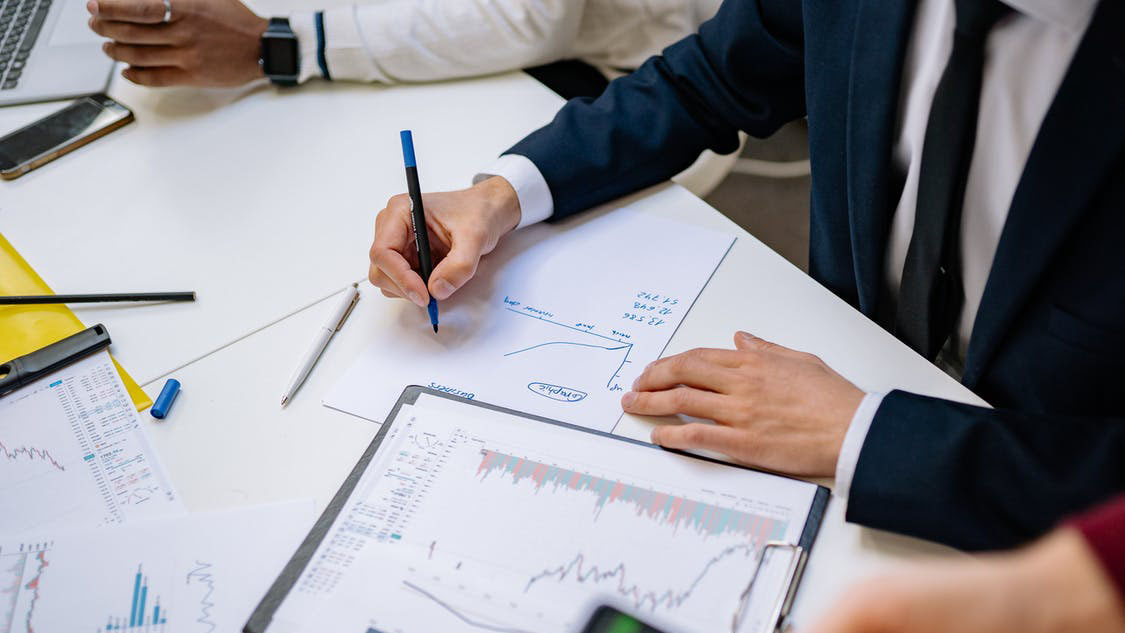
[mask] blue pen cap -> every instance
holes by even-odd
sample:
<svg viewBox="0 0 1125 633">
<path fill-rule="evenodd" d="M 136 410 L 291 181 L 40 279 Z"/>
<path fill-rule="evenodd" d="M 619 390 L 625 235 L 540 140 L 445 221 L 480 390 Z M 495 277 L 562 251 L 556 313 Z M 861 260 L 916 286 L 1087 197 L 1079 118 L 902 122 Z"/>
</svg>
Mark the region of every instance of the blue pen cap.
<svg viewBox="0 0 1125 633">
<path fill-rule="evenodd" d="M 416 162 L 414 148 L 412 138 L 412 134 L 410 130 L 402 130 L 400 133 L 400 137 L 402 148 L 405 167 L 416 167 Z"/>
<path fill-rule="evenodd" d="M 150 412 L 153 417 L 159 419 L 164 419 L 172 406 L 180 390 L 180 381 L 173 379 L 167 380 L 155 402 L 151 408 Z"/>
</svg>

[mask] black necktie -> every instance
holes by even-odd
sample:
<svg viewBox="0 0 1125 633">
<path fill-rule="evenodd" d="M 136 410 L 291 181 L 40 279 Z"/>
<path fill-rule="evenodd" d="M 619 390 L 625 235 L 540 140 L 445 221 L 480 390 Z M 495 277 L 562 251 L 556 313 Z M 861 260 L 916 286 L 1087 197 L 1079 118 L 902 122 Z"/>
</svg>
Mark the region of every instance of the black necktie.
<svg viewBox="0 0 1125 633">
<path fill-rule="evenodd" d="M 896 336 L 927 358 L 933 361 L 951 334 L 964 302 L 960 265 L 960 225 L 966 180 L 975 142 L 986 38 L 992 27 L 1010 9 L 997 0 L 956 0 L 956 23 L 951 54 L 936 90 L 924 137 L 914 228 L 905 259 L 896 318 Z"/>
</svg>

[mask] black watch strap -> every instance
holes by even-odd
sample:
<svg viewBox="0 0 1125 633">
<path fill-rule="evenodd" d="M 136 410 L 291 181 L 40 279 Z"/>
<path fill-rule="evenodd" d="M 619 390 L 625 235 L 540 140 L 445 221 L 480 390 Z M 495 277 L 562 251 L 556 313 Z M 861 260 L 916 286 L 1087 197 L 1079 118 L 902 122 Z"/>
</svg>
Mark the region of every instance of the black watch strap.
<svg viewBox="0 0 1125 633">
<path fill-rule="evenodd" d="M 300 69 L 299 48 L 297 38 L 290 26 L 288 18 L 282 17 L 274 17 L 269 20 L 267 27 L 261 38 L 261 53 L 259 61 L 265 74 L 274 85 L 293 86 L 298 83 Z"/>
</svg>

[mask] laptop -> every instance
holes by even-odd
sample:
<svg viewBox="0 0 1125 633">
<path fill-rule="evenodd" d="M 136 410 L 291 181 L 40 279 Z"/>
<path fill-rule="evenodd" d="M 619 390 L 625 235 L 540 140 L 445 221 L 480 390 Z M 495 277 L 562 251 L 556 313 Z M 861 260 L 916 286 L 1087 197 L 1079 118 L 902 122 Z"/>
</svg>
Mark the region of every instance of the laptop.
<svg viewBox="0 0 1125 633">
<path fill-rule="evenodd" d="M 115 63 L 100 50 L 101 38 L 88 28 L 89 15 L 85 7 L 86 0 L 0 0 L 0 105 L 4 105 L 61 99 L 102 92 L 106 89 Z"/>
</svg>

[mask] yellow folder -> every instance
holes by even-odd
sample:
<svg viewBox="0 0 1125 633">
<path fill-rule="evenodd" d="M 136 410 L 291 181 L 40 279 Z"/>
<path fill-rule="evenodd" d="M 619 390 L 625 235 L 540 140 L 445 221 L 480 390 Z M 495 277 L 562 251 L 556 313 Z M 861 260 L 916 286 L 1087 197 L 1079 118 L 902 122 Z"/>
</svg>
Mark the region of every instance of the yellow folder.
<svg viewBox="0 0 1125 633">
<path fill-rule="evenodd" d="M 0 363 L 31 352 L 87 328 L 66 305 L 60 304 L 42 305 L 0 306 Z M 22 295 L 53 294 L 52 290 L 7 240 L 0 232 L 0 295 Z M 131 376 L 114 360 L 115 366 L 139 412 L 152 405 L 152 401 Z"/>
</svg>

